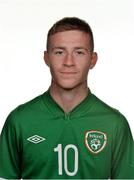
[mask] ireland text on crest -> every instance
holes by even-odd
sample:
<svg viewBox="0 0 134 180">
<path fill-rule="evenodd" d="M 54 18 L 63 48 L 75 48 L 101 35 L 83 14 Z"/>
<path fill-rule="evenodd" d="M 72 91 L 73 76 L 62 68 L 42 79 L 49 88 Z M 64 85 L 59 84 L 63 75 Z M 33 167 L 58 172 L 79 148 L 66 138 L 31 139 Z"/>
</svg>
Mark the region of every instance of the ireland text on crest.
<svg viewBox="0 0 134 180">
<path fill-rule="evenodd" d="M 91 131 L 87 131 L 85 137 L 85 142 L 86 146 L 92 153 L 96 153 L 96 154 L 102 151 L 105 147 L 107 142 L 107 138 L 106 134 L 100 131 L 92 130 Z"/>
</svg>

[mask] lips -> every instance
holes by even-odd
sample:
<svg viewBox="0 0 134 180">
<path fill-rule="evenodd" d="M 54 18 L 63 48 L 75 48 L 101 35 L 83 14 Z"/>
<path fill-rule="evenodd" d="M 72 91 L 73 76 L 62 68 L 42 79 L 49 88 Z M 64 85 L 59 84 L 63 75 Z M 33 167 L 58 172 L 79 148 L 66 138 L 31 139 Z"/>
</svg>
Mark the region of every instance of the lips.
<svg viewBox="0 0 134 180">
<path fill-rule="evenodd" d="M 78 72 L 61 72 L 59 73 L 66 74 L 76 74 Z"/>
</svg>

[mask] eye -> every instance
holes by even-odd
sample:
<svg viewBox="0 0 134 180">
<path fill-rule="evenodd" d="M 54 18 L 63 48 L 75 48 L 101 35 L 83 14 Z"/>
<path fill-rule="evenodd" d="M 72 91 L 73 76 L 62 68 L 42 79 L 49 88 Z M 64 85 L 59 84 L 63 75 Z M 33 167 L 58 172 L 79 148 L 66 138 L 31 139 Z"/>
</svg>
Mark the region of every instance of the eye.
<svg viewBox="0 0 134 180">
<path fill-rule="evenodd" d="M 63 54 L 63 50 L 57 50 L 53 53 L 57 55 L 62 55 Z"/>
<path fill-rule="evenodd" d="M 83 54 L 85 53 L 81 51 L 77 51 L 77 54 Z"/>
<path fill-rule="evenodd" d="M 78 55 L 85 55 L 86 54 L 84 50 L 77 50 L 75 53 Z"/>
</svg>

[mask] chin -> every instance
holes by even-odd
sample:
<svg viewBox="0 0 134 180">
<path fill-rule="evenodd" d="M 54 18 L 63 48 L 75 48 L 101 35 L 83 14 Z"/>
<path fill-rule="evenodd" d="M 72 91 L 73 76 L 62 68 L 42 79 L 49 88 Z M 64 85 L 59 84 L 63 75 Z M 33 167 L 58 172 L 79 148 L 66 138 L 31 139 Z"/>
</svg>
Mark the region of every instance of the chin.
<svg viewBox="0 0 134 180">
<path fill-rule="evenodd" d="M 62 86 L 61 88 L 67 91 L 73 90 L 75 87 L 64 87 Z"/>
<path fill-rule="evenodd" d="M 61 79 L 63 80 L 59 79 L 55 79 L 54 81 L 53 79 L 53 83 L 58 87 L 65 90 L 71 90 L 76 88 L 82 84 L 84 82 L 82 80 L 78 79 L 63 79 L 65 80 Z"/>
<path fill-rule="evenodd" d="M 81 83 L 76 84 L 75 82 L 75 84 L 63 83 L 62 84 L 58 84 L 59 87 L 65 90 L 70 90 L 74 89 L 80 85 Z"/>
</svg>

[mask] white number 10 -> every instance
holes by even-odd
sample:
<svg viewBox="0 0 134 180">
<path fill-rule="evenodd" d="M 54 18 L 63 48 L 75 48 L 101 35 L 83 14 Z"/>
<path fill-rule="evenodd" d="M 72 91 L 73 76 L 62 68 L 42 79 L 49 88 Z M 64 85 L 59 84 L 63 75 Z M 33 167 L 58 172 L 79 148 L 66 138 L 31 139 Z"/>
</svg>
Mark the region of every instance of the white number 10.
<svg viewBox="0 0 134 180">
<path fill-rule="evenodd" d="M 78 150 L 76 146 L 72 144 L 68 144 L 70 145 L 65 146 L 64 153 L 64 168 L 67 175 L 72 176 L 73 176 L 77 173 L 78 169 Z M 55 149 L 54 147 L 54 152 L 58 152 L 58 167 L 59 175 L 62 175 L 63 173 L 62 157 L 62 144 L 58 144 L 58 145 Z M 74 151 L 74 169 L 71 173 L 68 169 L 68 165 L 67 154 L 69 153 L 67 153 L 69 149 L 73 149 Z"/>
</svg>

